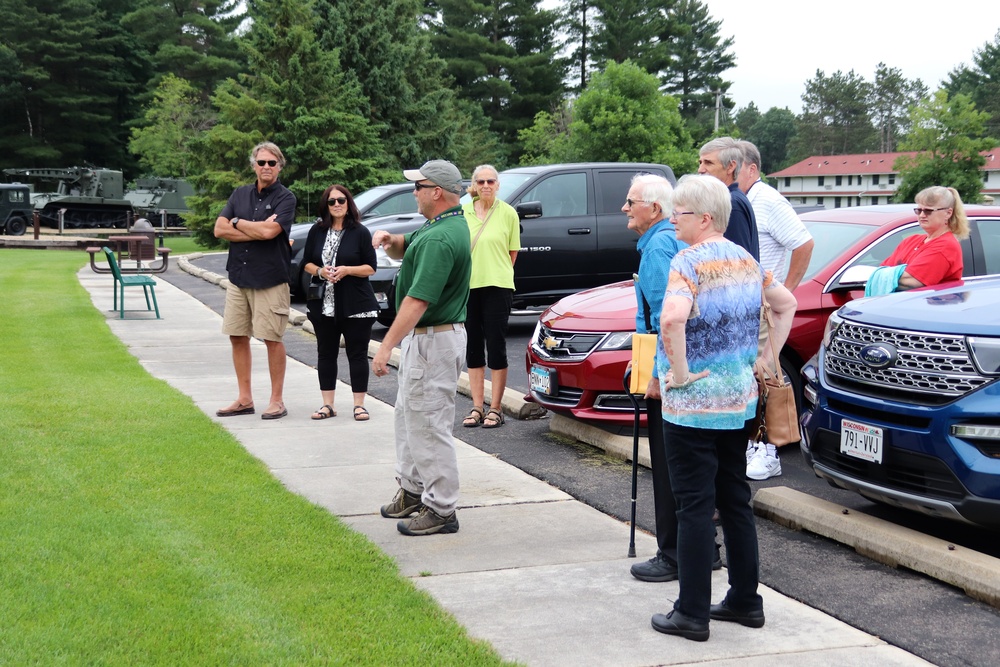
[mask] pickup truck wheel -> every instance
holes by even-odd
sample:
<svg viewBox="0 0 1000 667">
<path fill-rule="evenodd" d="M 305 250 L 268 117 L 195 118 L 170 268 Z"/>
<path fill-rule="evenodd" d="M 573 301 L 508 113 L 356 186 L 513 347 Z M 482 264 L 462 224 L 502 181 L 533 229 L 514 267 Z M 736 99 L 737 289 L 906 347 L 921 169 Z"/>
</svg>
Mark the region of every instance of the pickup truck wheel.
<svg viewBox="0 0 1000 667">
<path fill-rule="evenodd" d="M 24 234 L 27 228 L 27 224 L 24 218 L 19 216 L 14 216 L 7 222 L 6 229 L 6 234 L 13 236 L 19 236 Z"/>
</svg>

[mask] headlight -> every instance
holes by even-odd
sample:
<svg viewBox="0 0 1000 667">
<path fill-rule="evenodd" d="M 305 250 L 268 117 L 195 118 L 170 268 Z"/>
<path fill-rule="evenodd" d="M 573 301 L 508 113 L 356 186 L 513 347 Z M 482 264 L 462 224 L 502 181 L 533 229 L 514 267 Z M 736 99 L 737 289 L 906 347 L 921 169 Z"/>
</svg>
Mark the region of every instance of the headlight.
<svg viewBox="0 0 1000 667">
<path fill-rule="evenodd" d="M 401 266 L 402 260 L 393 259 L 386 254 L 385 250 L 381 248 L 376 248 L 376 266 L 378 269 L 389 268 L 397 268 Z"/>
<path fill-rule="evenodd" d="M 614 350 L 631 349 L 631 341 L 633 332 L 611 332 L 597 349 L 602 350 Z"/>
<path fill-rule="evenodd" d="M 833 337 L 843 322 L 843 319 L 839 316 L 838 312 L 834 312 L 830 316 L 826 324 L 824 331 L 822 343 L 824 348 L 828 349 Z"/>
<path fill-rule="evenodd" d="M 967 340 L 972 359 L 980 373 L 984 375 L 1000 375 L 1000 339 L 996 338 L 980 337 L 968 337 Z"/>
</svg>

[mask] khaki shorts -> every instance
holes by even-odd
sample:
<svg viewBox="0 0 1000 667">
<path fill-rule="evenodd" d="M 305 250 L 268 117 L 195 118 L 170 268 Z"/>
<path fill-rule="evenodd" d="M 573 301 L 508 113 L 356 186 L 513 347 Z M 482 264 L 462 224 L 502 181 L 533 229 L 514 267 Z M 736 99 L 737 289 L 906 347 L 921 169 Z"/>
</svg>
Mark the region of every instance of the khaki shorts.
<svg viewBox="0 0 1000 667">
<path fill-rule="evenodd" d="M 281 342 L 286 328 L 290 309 L 290 293 L 288 284 L 281 284 L 265 289 L 238 288 L 230 283 L 227 289 L 223 320 L 222 333 L 231 336 L 252 336 L 260 339 Z"/>
</svg>

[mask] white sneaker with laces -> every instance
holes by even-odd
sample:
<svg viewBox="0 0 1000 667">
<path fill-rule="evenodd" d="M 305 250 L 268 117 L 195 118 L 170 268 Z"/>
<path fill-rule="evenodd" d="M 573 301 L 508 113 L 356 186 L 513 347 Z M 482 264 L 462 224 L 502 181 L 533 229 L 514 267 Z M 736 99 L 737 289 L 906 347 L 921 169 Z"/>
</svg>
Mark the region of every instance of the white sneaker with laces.
<svg viewBox="0 0 1000 667">
<path fill-rule="evenodd" d="M 776 453 L 770 453 L 768 446 L 762 446 L 757 449 L 747 466 L 746 475 L 749 479 L 760 481 L 781 475 L 781 465 Z"/>
<path fill-rule="evenodd" d="M 757 450 L 757 445 L 758 443 L 753 440 L 749 440 L 746 452 L 746 462 L 748 466 L 751 461 Z"/>
</svg>

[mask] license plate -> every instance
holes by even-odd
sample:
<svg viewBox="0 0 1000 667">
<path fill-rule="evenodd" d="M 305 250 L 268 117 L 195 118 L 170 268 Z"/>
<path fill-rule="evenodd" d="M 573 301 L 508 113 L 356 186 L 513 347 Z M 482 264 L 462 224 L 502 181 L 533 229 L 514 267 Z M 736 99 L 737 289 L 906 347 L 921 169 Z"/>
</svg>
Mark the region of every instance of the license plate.
<svg viewBox="0 0 1000 667">
<path fill-rule="evenodd" d="M 840 453 L 871 462 L 881 464 L 883 460 L 883 429 L 843 418 L 841 426 L 841 436 Z"/>
<path fill-rule="evenodd" d="M 557 391 L 558 387 L 556 380 L 556 370 L 536 365 L 532 365 L 530 375 L 530 387 L 532 391 L 546 395 L 555 395 Z"/>
</svg>

